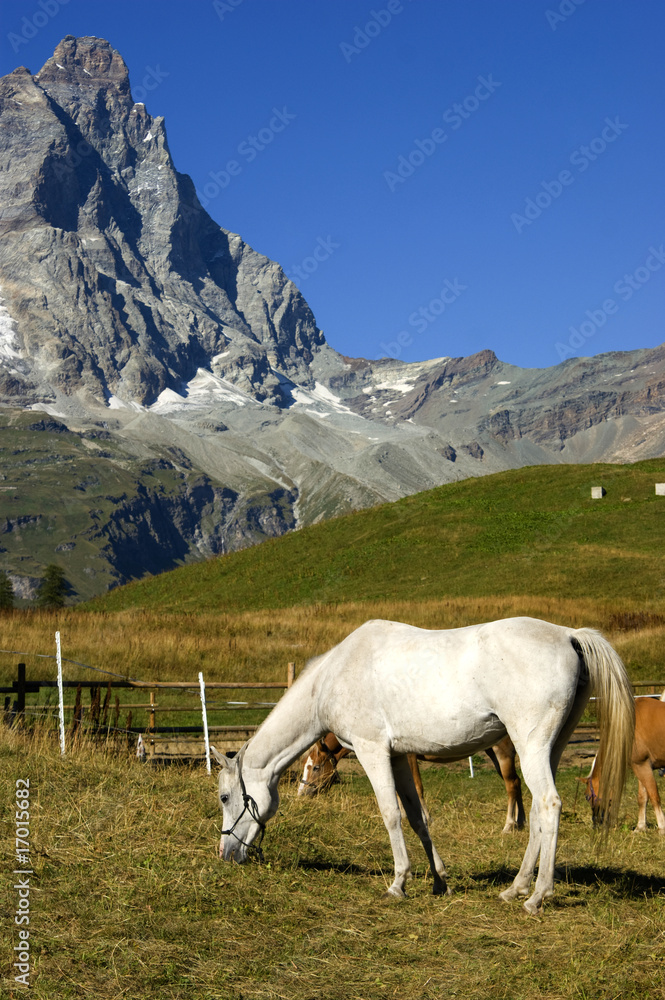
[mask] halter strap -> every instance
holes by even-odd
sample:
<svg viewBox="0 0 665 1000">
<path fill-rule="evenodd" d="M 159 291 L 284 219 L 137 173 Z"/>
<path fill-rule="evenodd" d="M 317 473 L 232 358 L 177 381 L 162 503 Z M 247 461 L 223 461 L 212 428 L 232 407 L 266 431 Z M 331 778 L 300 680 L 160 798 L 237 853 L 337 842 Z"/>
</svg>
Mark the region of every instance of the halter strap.
<svg viewBox="0 0 665 1000">
<path fill-rule="evenodd" d="M 227 836 L 232 834 L 238 842 L 249 849 L 253 847 L 257 850 L 261 860 L 263 860 L 263 854 L 260 846 L 262 842 L 266 828 L 266 824 L 261 820 L 257 803 L 253 797 L 247 793 L 241 770 L 239 776 L 243 800 L 243 809 L 229 829 L 220 831 L 222 836 Z M 238 835 L 234 833 L 235 828 L 245 812 L 249 812 L 252 819 L 258 824 L 260 831 L 258 843 L 254 842 L 250 844 L 242 840 Z"/>
</svg>

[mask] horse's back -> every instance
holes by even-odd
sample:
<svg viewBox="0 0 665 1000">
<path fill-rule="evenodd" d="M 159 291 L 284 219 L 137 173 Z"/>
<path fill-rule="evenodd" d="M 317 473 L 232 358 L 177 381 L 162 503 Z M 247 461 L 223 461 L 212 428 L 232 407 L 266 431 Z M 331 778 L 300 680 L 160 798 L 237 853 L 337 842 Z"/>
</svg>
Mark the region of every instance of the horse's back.
<svg viewBox="0 0 665 1000">
<path fill-rule="evenodd" d="M 517 618 L 447 630 L 428 630 L 397 622 L 374 620 L 365 623 L 335 648 L 322 666 L 321 708 L 327 725 L 341 738 L 378 731 L 395 752 L 412 751 L 437 754 L 466 753 L 497 742 L 517 726 L 525 712 L 552 700 L 571 700 L 577 684 L 579 660 L 570 640 L 571 630 L 532 618 Z"/>
</svg>

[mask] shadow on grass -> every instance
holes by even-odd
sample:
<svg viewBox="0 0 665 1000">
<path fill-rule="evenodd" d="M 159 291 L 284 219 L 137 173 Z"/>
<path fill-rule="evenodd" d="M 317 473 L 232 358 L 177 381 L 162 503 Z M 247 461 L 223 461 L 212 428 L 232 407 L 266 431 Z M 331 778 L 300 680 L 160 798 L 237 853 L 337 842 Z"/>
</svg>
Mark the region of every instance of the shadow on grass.
<svg viewBox="0 0 665 1000">
<path fill-rule="evenodd" d="M 626 899 L 657 895 L 665 892 L 665 878 L 655 875 L 647 875 L 630 870 L 621 870 L 613 868 L 588 865 L 576 866 L 563 865 L 556 868 L 555 882 L 572 886 L 577 885 L 591 887 L 604 886 L 609 888 L 620 897 Z M 478 884 L 489 886 L 500 886 L 512 883 L 516 872 L 503 866 L 486 871 L 472 873 L 471 878 Z"/>
</svg>

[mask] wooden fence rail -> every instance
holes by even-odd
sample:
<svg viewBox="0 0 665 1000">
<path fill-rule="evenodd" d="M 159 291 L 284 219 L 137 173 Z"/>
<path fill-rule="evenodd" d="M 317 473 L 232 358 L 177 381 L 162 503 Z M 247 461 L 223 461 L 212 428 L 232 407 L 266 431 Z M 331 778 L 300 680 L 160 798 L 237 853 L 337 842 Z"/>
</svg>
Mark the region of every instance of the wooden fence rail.
<svg viewBox="0 0 665 1000">
<path fill-rule="evenodd" d="M 103 708 L 106 717 L 110 708 L 111 693 L 113 689 L 131 689 L 149 692 L 150 702 L 120 703 L 116 692 L 113 709 L 116 728 L 120 711 L 130 710 L 124 731 L 136 734 L 189 733 L 202 731 L 202 726 L 160 727 L 156 725 L 157 713 L 188 712 L 199 714 L 201 710 L 199 698 L 194 705 L 160 704 L 156 699 L 156 691 L 200 692 L 199 682 L 161 682 L 114 679 L 105 685 L 98 680 L 70 680 L 62 682 L 63 688 L 76 689 L 76 703 L 63 706 L 65 710 L 74 711 L 74 729 L 79 727 L 85 714 L 98 723 L 101 710 L 100 695 L 106 686 L 106 696 Z M 0 687 L 0 694 L 17 696 L 12 706 L 10 697 L 5 697 L 5 720 L 11 724 L 24 719 L 27 712 L 38 714 L 47 714 L 58 709 L 57 705 L 26 706 L 26 694 L 39 694 L 41 689 L 57 688 L 57 680 L 27 680 L 25 662 L 18 662 L 17 679 L 9 686 Z M 286 690 L 295 681 L 295 664 L 291 661 L 287 665 L 286 679 L 282 682 L 264 681 L 206 682 L 206 691 L 223 690 L 251 691 Z M 208 703 L 207 712 L 271 709 L 276 702 L 260 701 Z M 148 726 L 133 728 L 131 714 L 134 709 L 148 711 Z M 90 689 L 91 704 L 87 707 L 81 704 L 82 689 Z M 211 730 L 234 730 L 233 726 L 211 726 Z M 241 726 L 243 732 L 249 727 Z M 257 726 L 249 726 L 253 731 Z"/>
<path fill-rule="evenodd" d="M 158 701 L 158 692 L 199 692 L 199 682 L 159 682 L 114 678 L 105 685 L 99 680 L 63 680 L 63 688 L 76 689 L 76 702 L 64 706 L 66 711 L 73 711 L 72 731 L 78 731 L 87 715 L 92 731 L 120 729 L 128 735 L 145 737 L 151 755 L 160 756 L 159 744 L 166 751 L 165 739 L 184 735 L 191 748 L 193 735 L 202 733 L 203 724 L 187 726 L 157 726 L 157 715 L 187 712 L 199 714 L 201 710 L 199 698 L 193 705 L 174 705 Z M 27 680 L 25 662 L 17 664 L 17 678 L 9 687 L 0 687 L 0 694 L 16 695 L 12 706 L 10 697 L 5 698 L 5 721 L 10 724 L 24 720 L 26 712 L 45 715 L 58 709 L 57 705 L 26 705 L 26 695 L 57 687 L 57 680 Z M 295 663 L 287 664 L 287 676 L 284 682 L 243 681 L 205 682 L 206 691 L 241 690 L 255 691 L 286 690 L 295 681 Z M 257 729 L 256 725 L 239 723 L 235 725 L 209 725 L 208 729 L 215 737 L 221 748 L 231 748 L 244 742 Z M 207 702 L 208 714 L 231 711 L 263 710 L 272 708 L 276 702 L 260 701 Z M 635 695 L 659 697 L 665 688 L 665 681 L 639 681 L 632 684 Z M 148 692 L 150 700 L 121 703 L 115 692 L 115 704 L 111 705 L 112 689 L 130 689 Z M 570 742 L 593 742 L 597 737 L 597 727 L 592 722 L 579 725 Z M 132 713 L 135 709 L 148 713 L 147 726 L 132 726 Z M 81 699 L 82 689 L 90 689 L 90 706 L 82 706 Z M 128 712 L 126 726 L 119 727 L 119 715 L 124 711 Z M 187 751 L 175 752 L 171 754 L 162 752 L 161 756 L 186 757 Z M 586 709 L 592 717 L 596 712 L 593 698 Z M 106 695 L 102 708 L 101 695 L 105 687 Z M 114 725 L 107 725 L 109 713 Z"/>
</svg>

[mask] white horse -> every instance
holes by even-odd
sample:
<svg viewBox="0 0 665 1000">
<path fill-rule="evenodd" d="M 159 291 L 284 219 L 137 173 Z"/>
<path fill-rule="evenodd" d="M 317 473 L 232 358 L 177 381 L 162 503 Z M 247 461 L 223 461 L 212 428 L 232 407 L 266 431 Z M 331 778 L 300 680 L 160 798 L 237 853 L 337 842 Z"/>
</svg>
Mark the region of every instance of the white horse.
<svg viewBox="0 0 665 1000">
<path fill-rule="evenodd" d="M 410 870 L 397 796 L 428 857 L 435 894 L 448 893 L 445 868 L 432 842 L 407 760 L 408 752 L 434 754 L 452 761 L 494 745 L 508 733 L 516 747 L 526 783 L 532 794 L 529 841 L 520 869 L 511 886 L 500 894 L 505 901 L 528 894 L 538 856 L 540 860 L 535 889 L 523 905 L 529 914 L 539 913 L 544 898 L 552 895 L 555 859 L 561 804 L 554 781 L 559 760 L 593 690 L 597 699 L 605 801 L 611 804 L 605 818 L 607 826 L 616 818 L 634 731 L 634 699 L 623 663 L 609 643 L 596 630 L 567 628 L 530 618 L 514 618 L 449 630 L 428 630 L 380 619 L 365 623 L 330 651 L 312 661 L 235 758 L 228 758 L 211 748 L 222 769 L 219 778 L 219 799 L 224 822 L 219 854 L 226 860 L 246 861 L 248 851 L 278 808 L 278 781 L 283 771 L 324 733 L 334 731 L 342 745 L 353 750 L 372 784 L 392 847 L 396 871 L 388 893 L 401 898 Z"/>
</svg>

